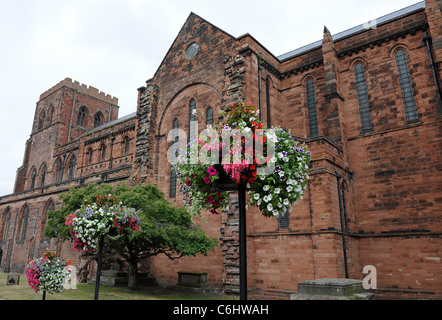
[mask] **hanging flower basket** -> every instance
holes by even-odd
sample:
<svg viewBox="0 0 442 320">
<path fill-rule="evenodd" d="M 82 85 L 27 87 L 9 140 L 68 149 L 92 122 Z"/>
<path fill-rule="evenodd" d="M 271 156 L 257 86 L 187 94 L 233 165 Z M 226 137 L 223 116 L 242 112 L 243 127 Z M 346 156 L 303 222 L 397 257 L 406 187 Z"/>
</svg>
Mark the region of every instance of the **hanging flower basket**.
<svg viewBox="0 0 442 320">
<path fill-rule="evenodd" d="M 86 203 L 73 214 L 69 214 L 66 218 L 65 224 L 72 227 L 70 233 L 73 240 L 73 246 L 76 250 L 85 251 L 91 251 L 98 248 L 100 239 L 103 236 L 105 240 L 112 239 L 116 239 L 122 236 L 136 232 L 140 230 L 139 223 L 139 218 L 136 213 L 135 209 L 126 207 L 119 204 L 116 197 L 111 195 L 106 195 L 97 197 L 95 203 Z"/>
<path fill-rule="evenodd" d="M 242 102 L 231 105 L 229 110 L 222 113 L 224 120 L 214 125 L 209 125 L 205 132 L 196 139 L 188 144 L 186 148 L 178 149 L 176 161 L 172 168 L 175 172 L 180 183 L 180 189 L 184 195 L 184 203 L 192 214 L 199 214 L 202 209 L 207 209 L 216 214 L 228 205 L 228 197 L 227 190 L 237 190 L 238 184 L 246 184 L 249 191 L 249 200 L 248 204 L 257 206 L 264 216 L 276 216 L 290 209 L 292 205 L 302 198 L 308 179 L 307 173 L 311 154 L 303 144 L 299 144 L 288 131 L 280 127 L 275 127 L 264 129 L 262 124 L 259 120 L 259 113 L 251 102 L 246 103 Z"/>
<path fill-rule="evenodd" d="M 26 276 L 28 280 L 28 284 L 36 293 L 41 292 L 46 292 L 51 295 L 62 292 L 65 281 L 69 275 L 69 272 L 66 267 L 71 263 L 57 257 L 53 251 L 45 251 L 40 258 L 34 259 L 30 261 L 26 269 Z"/>
</svg>

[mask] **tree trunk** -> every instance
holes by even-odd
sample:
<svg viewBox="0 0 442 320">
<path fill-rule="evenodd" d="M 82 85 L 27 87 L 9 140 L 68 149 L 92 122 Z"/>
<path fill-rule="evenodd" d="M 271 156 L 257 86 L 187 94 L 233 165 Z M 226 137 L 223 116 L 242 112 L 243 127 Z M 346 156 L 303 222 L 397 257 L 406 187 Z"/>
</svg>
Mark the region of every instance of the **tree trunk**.
<svg viewBox="0 0 442 320">
<path fill-rule="evenodd" d="M 140 289 L 139 288 L 137 277 L 138 269 L 137 262 L 130 262 L 129 266 L 128 275 L 128 285 L 129 289 L 136 290 Z"/>
</svg>

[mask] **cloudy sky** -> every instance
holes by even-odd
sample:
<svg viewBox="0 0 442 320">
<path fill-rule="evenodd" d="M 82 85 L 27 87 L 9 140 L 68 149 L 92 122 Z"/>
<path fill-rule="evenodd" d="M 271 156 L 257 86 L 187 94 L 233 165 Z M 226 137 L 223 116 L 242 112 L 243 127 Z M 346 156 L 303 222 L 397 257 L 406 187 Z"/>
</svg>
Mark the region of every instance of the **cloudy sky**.
<svg viewBox="0 0 442 320">
<path fill-rule="evenodd" d="M 0 196 L 12 193 L 17 169 L 22 164 L 26 140 L 30 137 L 36 104 L 40 94 L 67 77 L 85 84 L 93 86 L 106 93 L 119 98 L 120 117 L 136 111 L 137 89 L 152 77 L 189 14 L 193 12 L 235 37 L 249 33 L 275 55 L 280 55 L 321 39 L 324 25 L 334 34 L 370 21 L 418 2 L 419 0 L 325 0 L 308 1 L 276 0 L 185 0 L 13 0 L 1 0 L 0 20 Z"/>
</svg>

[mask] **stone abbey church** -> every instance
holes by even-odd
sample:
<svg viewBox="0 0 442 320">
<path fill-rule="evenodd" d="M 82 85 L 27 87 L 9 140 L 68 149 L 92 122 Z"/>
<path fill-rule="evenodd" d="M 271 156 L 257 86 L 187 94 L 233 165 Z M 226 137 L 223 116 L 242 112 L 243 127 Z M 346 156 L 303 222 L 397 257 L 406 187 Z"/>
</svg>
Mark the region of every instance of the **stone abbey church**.
<svg viewBox="0 0 442 320">
<path fill-rule="evenodd" d="M 323 278 L 339 278 L 364 279 L 364 266 L 376 267 L 377 293 L 442 299 L 441 237 L 442 233 L 442 111 L 441 94 L 442 62 L 442 1 L 426 0 L 335 35 L 325 27 L 321 40 L 276 57 L 250 35 L 232 36 L 192 12 L 152 78 L 138 89 L 138 105 L 134 113 L 119 118 L 118 99 L 68 78 L 41 94 L 36 106 L 32 131 L 26 143 L 23 164 L 18 168 L 13 194 L 0 196 L 0 272 L 23 273 L 27 262 L 49 248 L 81 269 L 83 261 L 70 243 L 43 237 L 47 212 L 62 206 L 59 195 L 67 190 L 92 183 L 127 184 L 131 186 L 151 182 L 157 184 L 172 203 L 182 205 L 182 196 L 167 158 L 167 151 L 172 143 L 166 137 L 174 125 L 189 132 L 194 108 L 203 112 L 208 123 L 216 120 L 219 111 L 235 101 L 252 101 L 261 111 L 262 121 L 266 126 L 281 125 L 307 145 L 312 154 L 309 183 L 303 198 L 290 213 L 274 218 L 263 217 L 256 208 L 249 207 L 247 213 L 247 252 L 249 297 L 286 299 L 298 290 L 298 282 Z M 195 222 L 201 224 L 208 235 L 219 239 L 219 246 L 207 256 L 189 257 L 171 261 L 164 255 L 143 261 L 141 268 L 162 285 L 176 285 L 179 271 L 207 271 L 208 285 L 228 293 L 238 291 L 238 218 L 236 194 L 232 193 L 230 208 L 217 216 L 205 211 Z M 96 266 L 90 265 L 88 278 Z M 287 37 L 297 36 L 288 31 Z"/>
</svg>

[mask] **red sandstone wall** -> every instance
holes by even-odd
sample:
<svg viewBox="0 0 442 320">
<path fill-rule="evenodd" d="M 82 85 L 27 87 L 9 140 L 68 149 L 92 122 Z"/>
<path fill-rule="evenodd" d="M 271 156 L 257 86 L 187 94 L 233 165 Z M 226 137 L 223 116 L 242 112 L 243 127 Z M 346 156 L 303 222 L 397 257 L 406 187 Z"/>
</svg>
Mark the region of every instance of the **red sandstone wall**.
<svg viewBox="0 0 442 320">
<path fill-rule="evenodd" d="M 170 145 L 166 138 L 175 118 L 179 119 L 181 128 L 188 130 L 188 106 L 191 99 L 196 99 L 198 108 L 212 107 L 216 113 L 224 105 L 237 100 L 250 100 L 258 106 L 260 94 L 258 87 L 260 80 L 264 123 L 267 119 L 265 85 L 266 76 L 272 79 L 271 115 L 272 125 L 283 125 L 308 145 L 313 154 L 310 173 L 311 179 L 304 197 L 289 215 L 289 229 L 279 230 L 277 218 L 264 218 L 252 207 L 248 212 L 248 266 L 249 288 L 256 297 L 284 297 L 296 290 L 299 281 L 319 278 L 344 276 L 344 262 L 336 170 L 344 182 L 347 223 L 346 233 L 349 277 L 362 280 L 362 267 L 373 264 L 377 269 L 378 288 L 383 292 L 441 295 L 440 260 L 441 179 L 439 162 L 441 146 L 441 115 L 426 49 L 420 42 L 426 31 L 434 36 L 435 53 L 440 53 L 440 35 L 434 1 L 429 1 L 428 9 L 333 43 L 329 33 L 324 33 L 324 46 L 281 63 L 250 35 L 235 39 L 192 13 L 153 78 L 141 92 L 136 129 L 129 136 L 137 138 L 136 155 L 136 181 L 155 181 L 165 194 L 169 194 L 170 165 L 167 161 L 166 152 Z M 199 221 L 210 236 L 220 237 L 221 246 L 206 257 L 187 258 L 170 262 L 163 256 L 155 257 L 150 266 L 151 273 L 162 284 L 176 284 L 178 270 L 208 271 L 210 286 L 225 286 L 238 282 L 237 261 L 238 257 L 234 213 L 230 212 L 219 216 L 203 214 L 205 221 Z M 76 174 L 85 175 L 85 182 L 102 181 L 101 170 L 105 171 L 106 163 L 98 161 L 91 166 L 85 164 L 86 144 L 97 150 L 102 140 L 109 142 L 105 131 L 55 150 L 56 155 L 75 151 L 82 160 Z M 416 123 L 406 124 L 401 93 L 394 54 L 399 47 L 406 51 L 419 119 Z M 358 61 L 364 63 L 374 132 L 362 134 L 353 68 Z M 319 138 L 309 138 L 305 84 L 309 76 L 315 80 Z M 24 178 L 36 159 L 31 142 L 23 164 L 28 168 L 19 170 L 17 186 L 24 188 Z M 22 194 L 0 200 L 0 214 L 9 205 L 14 213 L 25 205 Z M 186 47 L 195 40 L 200 46 L 197 56 L 189 61 L 185 57 Z M 18 244 L 15 261 L 23 263 L 29 255 L 28 246 Z M 42 210 L 46 198 L 29 191 L 26 199 L 37 199 Z M 130 174 L 128 169 L 113 174 L 116 179 L 124 179 Z M 39 139 L 30 140 L 37 146 L 43 146 L 44 129 Z M 177 189 L 177 197 L 170 201 L 180 205 L 182 198 Z M 55 88 L 43 96 L 48 99 L 57 92 Z M 62 187 L 46 189 L 57 194 Z M 262 67 L 261 81 L 258 75 L 260 63 Z M 1 245 L 5 253 L 8 242 Z M 65 104 L 72 105 L 72 97 Z"/>
</svg>

